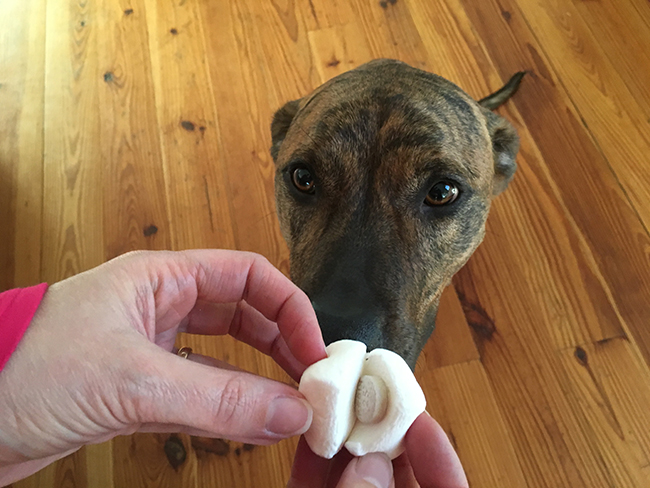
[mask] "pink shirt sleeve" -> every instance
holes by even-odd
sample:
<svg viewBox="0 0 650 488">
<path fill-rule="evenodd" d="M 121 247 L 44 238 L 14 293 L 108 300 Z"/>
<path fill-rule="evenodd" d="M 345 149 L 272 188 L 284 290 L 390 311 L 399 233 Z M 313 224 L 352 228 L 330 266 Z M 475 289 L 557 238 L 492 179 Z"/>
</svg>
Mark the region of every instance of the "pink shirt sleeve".
<svg viewBox="0 0 650 488">
<path fill-rule="evenodd" d="M 13 289 L 0 294 L 0 371 L 1 371 L 17 347 L 32 319 L 48 287 L 47 283 L 43 283 L 39 285 L 27 288 Z"/>
</svg>

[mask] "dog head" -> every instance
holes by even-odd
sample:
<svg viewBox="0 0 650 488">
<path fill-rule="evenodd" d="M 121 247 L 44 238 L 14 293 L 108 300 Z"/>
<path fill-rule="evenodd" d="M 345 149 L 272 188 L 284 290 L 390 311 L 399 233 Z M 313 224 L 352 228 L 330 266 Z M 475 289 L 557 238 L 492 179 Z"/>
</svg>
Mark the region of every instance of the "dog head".
<svg viewBox="0 0 650 488">
<path fill-rule="evenodd" d="M 326 343 L 346 338 L 364 341 L 369 349 L 381 347 L 396 351 L 413 367 L 433 328 L 441 292 L 482 241 L 491 200 L 505 188 L 514 174 L 519 138 L 510 123 L 483 107 L 452 82 L 394 60 L 376 60 L 332 79 L 304 98 L 286 103 L 275 115 L 272 124 L 272 155 L 276 165 L 275 196 L 282 233 L 290 249 L 291 279 L 307 293 L 313 303 Z"/>
</svg>

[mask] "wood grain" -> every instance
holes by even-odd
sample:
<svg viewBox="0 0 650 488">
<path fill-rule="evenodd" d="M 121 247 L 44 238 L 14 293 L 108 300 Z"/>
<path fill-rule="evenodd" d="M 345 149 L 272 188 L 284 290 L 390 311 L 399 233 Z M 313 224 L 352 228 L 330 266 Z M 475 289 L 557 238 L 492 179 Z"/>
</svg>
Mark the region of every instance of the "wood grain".
<svg viewBox="0 0 650 488">
<path fill-rule="evenodd" d="M 271 109 L 266 99 L 257 95 L 266 92 L 268 81 L 263 72 L 252 67 L 257 66 L 255 56 L 260 56 L 261 41 L 254 25 L 245 21 L 248 17 L 245 2 L 215 2 L 201 4 L 201 14 L 206 41 L 206 55 L 217 109 L 217 123 L 222 149 L 231 163 L 226 166 L 227 196 L 230 207 L 235 246 L 241 250 L 262 252 L 276 265 L 286 258 L 286 251 L 280 236 L 273 203 L 268 197 L 272 192 L 274 168 L 268 150 L 270 146 L 269 126 L 272 114 Z M 218 18 L 219 28 L 213 28 L 212 24 Z"/>
<path fill-rule="evenodd" d="M 374 59 L 370 51 L 365 33 L 356 23 L 348 23 L 342 26 L 337 26 L 311 31 L 308 34 L 311 49 L 320 81 L 324 82 L 359 65 Z"/>
<path fill-rule="evenodd" d="M 560 351 L 561 359 L 568 373 L 571 383 L 572 407 L 583 414 L 584 428 L 590 430 L 594 445 L 604 445 L 603 455 L 607 463 L 620 471 L 616 475 L 621 477 L 626 470 L 631 476 L 627 486 L 646 486 L 649 481 L 645 468 L 650 462 L 650 428 L 648 416 L 644 414 L 650 398 L 650 384 L 637 382 L 630 379 L 648 375 L 648 367 L 636 355 L 633 347 L 625 339 L 614 339 Z"/>
<path fill-rule="evenodd" d="M 650 125 L 648 121 L 648 107 L 643 103 L 644 98 L 633 95 L 618 72 L 622 69 L 620 63 L 612 64 L 597 42 L 596 37 L 589 29 L 572 3 L 560 2 L 549 2 L 544 7 L 532 1 L 521 1 L 519 5 L 525 20 L 543 45 L 538 51 L 554 52 L 553 56 L 548 56 L 548 62 L 559 75 L 568 95 L 577 106 L 577 110 L 598 144 L 598 148 L 607 158 L 616 177 L 644 223 L 646 229 L 650 228 L 650 213 L 647 208 L 647 202 L 650 196 L 650 174 L 643 163 L 644 157 L 650 149 Z M 650 80 L 642 70 L 638 72 L 642 83 Z M 632 54 L 635 49 L 630 45 Z"/>
<path fill-rule="evenodd" d="M 479 359 L 480 355 L 473 338 L 467 317 L 464 315 L 462 305 L 453 286 L 448 286 L 442 294 L 436 321 L 436 326 L 429 340 L 423 350 L 416 366 L 416 374 L 426 378 L 427 371 L 446 366 L 473 361 Z"/>
<path fill-rule="evenodd" d="M 650 244 L 647 231 L 632 206 L 606 158 L 593 141 L 592 135 L 582 123 L 552 69 L 544 59 L 539 45 L 515 5 L 508 0 L 504 0 L 500 8 L 490 1 L 479 5 L 463 0 L 462 5 L 479 34 L 495 66 L 504 78 L 523 67 L 531 69 L 533 74 L 523 89 L 516 106 L 526 126 L 534 137 L 544 164 L 536 165 L 532 158 L 529 163 L 536 173 L 545 180 L 568 215 L 570 224 L 578 230 L 598 267 L 597 274 L 601 275 L 622 319 L 622 326 L 632 334 L 647 360 L 650 361 L 650 335 L 646 326 L 645 309 L 650 288 L 648 262 L 646 250 Z M 615 259 L 616 249 L 626 249 L 625 259 Z M 501 8 L 509 13 L 505 19 Z"/>
<path fill-rule="evenodd" d="M 98 9 L 97 4 L 68 2 L 64 0 L 47 1 L 44 113 L 44 173 L 42 247 L 50 249 L 42 254 L 41 279 L 54 282 L 102 263 L 105 259 L 103 224 L 103 175 L 101 164 L 101 125 L 97 112 L 99 105 L 98 84 L 104 82 L 97 53 Z"/>
<path fill-rule="evenodd" d="M 157 118 L 148 127 L 158 127 L 162 142 L 166 192 L 169 196 L 168 209 L 173 236 L 172 248 L 178 250 L 195 247 L 231 249 L 235 247 L 228 199 L 224 186 L 220 184 L 225 178 L 225 164 L 220 152 L 220 140 L 216 128 L 216 108 L 205 56 L 205 43 L 198 5 L 194 2 L 164 6 L 157 2 L 146 1 L 147 28 L 141 30 L 148 31 L 155 91 Z M 141 16 L 146 16 L 144 7 Z"/>
<path fill-rule="evenodd" d="M 609 61 L 626 85 L 648 121 L 650 117 L 650 94 L 646 88 L 650 77 L 650 42 L 646 36 L 648 26 L 640 16 L 632 2 L 623 1 L 615 5 L 609 2 L 576 2 L 575 7 L 589 28 L 594 38 Z"/>
<path fill-rule="evenodd" d="M 471 486 L 524 488 L 531 485 L 526 483 L 513 446 L 508 429 L 502 418 L 488 378 L 480 361 L 475 360 L 427 371 L 419 381 L 427 392 L 427 400 L 430 413 L 442 426 L 462 459 Z"/>
<path fill-rule="evenodd" d="M 136 1 L 115 2 L 111 0 L 99 3 L 101 10 L 98 20 L 99 36 L 104 44 L 99 59 L 102 82 L 99 86 L 99 103 L 102 108 L 100 129 L 102 154 L 102 179 L 104 183 L 104 236 L 107 260 L 126 252 L 139 249 L 169 249 L 171 240 L 166 207 L 166 200 L 159 134 L 153 128 L 157 126 L 156 103 L 152 80 L 152 73 L 143 3 Z M 124 13 L 128 6 L 134 9 L 134 13 L 129 15 Z"/>
<path fill-rule="evenodd" d="M 288 274 L 288 251 L 280 235 L 273 198 L 274 167 L 269 154 L 271 117 L 286 102 L 306 95 L 324 81 L 375 57 L 396 58 L 446 77 L 477 98 L 499 88 L 516 70 L 529 70 L 518 93 L 499 113 L 515 124 L 521 139 L 517 176 L 507 191 L 493 203 L 485 241 L 443 294 L 435 330 L 415 368 L 430 408 L 456 446 L 473 488 L 650 487 L 650 328 L 650 259 L 649 83 L 650 5 L 647 1 L 575 2 L 520 0 L 267 0 L 177 0 L 165 3 L 152 0 L 28 0 L 0 5 L 0 289 L 63 279 L 132 249 L 230 248 L 260 252 Z M 86 448 L 16 484 L 12 488 L 250 487 L 285 487 L 297 439 L 266 447 L 174 434 L 137 434 Z M 292 383 L 273 361 L 233 339 L 181 334 L 177 342 L 257 374 Z"/>
<path fill-rule="evenodd" d="M 36 0 L 22 3 L 4 2 L 0 5 L 0 57 L 3 67 L 0 76 L 0 104 L 2 111 L 0 118 L 0 227 L 2 234 L 0 241 L 0 290 L 5 290 L 14 286 L 29 286 L 38 283 L 40 276 L 43 180 L 43 103 L 45 60 L 45 23 L 46 1 Z"/>
</svg>

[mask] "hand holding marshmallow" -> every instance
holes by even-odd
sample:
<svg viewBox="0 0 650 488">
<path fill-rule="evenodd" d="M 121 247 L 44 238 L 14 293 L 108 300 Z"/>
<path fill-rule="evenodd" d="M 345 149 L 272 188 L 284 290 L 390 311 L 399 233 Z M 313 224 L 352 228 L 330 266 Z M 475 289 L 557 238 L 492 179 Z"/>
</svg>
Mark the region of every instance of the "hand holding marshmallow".
<svg viewBox="0 0 650 488">
<path fill-rule="evenodd" d="M 312 406 L 314 412 L 312 426 L 305 434 L 306 441 L 313 452 L 321 457 L 332 458 L 344 445 L 349 452 L 357 457 L 373 452 L 383 452 L 393 459 L 403 452 L 403 438 L 412 423 L 424 411 L 426 404 L 424 394 L 408 366 L 401 357 L 392 351 L 376 349 L 367 354 L 365 343 L 348 340 L 343 340 L 330 344 L 327 348 L 328 357 L 312 365 L 304 372 L 298 388 Z"/>
</svg>

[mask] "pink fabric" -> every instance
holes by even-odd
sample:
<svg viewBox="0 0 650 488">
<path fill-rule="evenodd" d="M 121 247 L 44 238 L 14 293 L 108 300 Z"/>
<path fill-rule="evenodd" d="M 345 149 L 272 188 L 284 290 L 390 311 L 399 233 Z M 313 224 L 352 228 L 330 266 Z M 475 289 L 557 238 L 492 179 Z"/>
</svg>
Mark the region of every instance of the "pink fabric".
<svg viewBox="0 0 650 488">
<path fill-rule="evenodd" d="M 48 287 L 47 282 L 42 284 L 27 288 L 13 289 L 0 294 L 0 371 L 1 371 L 17 347 L 32 319 Z"/>
</svg>

